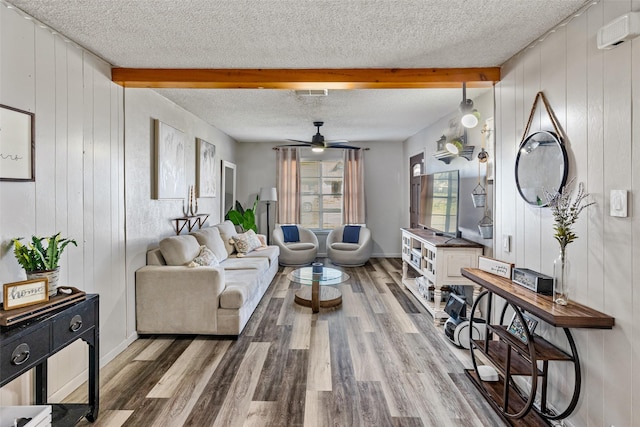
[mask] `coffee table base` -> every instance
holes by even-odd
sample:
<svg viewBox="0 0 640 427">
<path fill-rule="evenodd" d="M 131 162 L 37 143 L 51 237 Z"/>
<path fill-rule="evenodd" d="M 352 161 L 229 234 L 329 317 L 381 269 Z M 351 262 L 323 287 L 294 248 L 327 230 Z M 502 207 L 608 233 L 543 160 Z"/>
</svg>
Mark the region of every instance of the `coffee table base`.
<svg viewBox="0 0 640 427">
<path fill-rule="evenodd" d="M 317 307 L 329 308 L 338 306 L 342 304 L 342 295 L 339 289 L 329 286 L 320 286 L 317 303 Z M 314 305 L 312 290 L 312 286 L 304 286 L 295 293 L 295 302 L 300 305 L 308 307 L 312 307 L 312 312 L 317 312 L 318 310 Z"/>
</svg>

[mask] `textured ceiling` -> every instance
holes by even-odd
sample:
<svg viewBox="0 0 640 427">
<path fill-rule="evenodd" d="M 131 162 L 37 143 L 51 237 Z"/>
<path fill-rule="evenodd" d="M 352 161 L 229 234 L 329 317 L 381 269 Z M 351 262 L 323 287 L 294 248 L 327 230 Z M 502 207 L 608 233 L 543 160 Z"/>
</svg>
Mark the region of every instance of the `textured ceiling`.
<svg viewBox="0 0 640 427">
<path fill-rule="evenodd" d="M 13 5 L 117 67 L 144 68 L 436 68 L 498 66 L 583 6 L 584 0 L 229 0 L 8 0 Z M 455 109 L 461 97 L 460 90 L 376 90 L 332 91 L 327 98 L 299 98 L 290 91 L 260 90 L 157 90 L 163 95 L 239 140 L 276 140 L 286 138 L 309 138 L 314 132 L 312 120 L 325 120 L 323 134 L 328 138 L 359 140 L 403 140 Z"/>
</svg>

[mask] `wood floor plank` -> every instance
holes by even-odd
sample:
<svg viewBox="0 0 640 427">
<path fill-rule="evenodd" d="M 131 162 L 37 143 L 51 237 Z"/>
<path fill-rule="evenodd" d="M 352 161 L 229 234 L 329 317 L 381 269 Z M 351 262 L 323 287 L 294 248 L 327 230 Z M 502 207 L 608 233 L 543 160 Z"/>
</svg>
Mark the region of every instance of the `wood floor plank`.
<svg viewBox="0 0 640 427">
<path fill-rule="evenodd" d="M 133 410 L 108 410 L 100 412 L 98 420 L 92 423 L 83 418 L 75 427 L 86 427 L 90 426 L 97 427 L 120 427 L 124 425 L 124 424 L 134 412 Z"/>
<path fill-rule="evenodd" d="M 393 282 L 387 282 L 387 286 L 400 305 L 406 313 L 410 313 L 415 314 L 420 312 L 416 305 L 415 298 L 413 295 L 410 295 L 403 291 L 404 285 L 401 284 L 399 285 Z"/>
<path fill-rule="evenodd" d="M 348 318 L 346 328 L 348 336 L 352 361 L 356 381 L 380 381 L 383 379 L 382 372 L 382 367 L 380 366 L 378 357 L 376 357 L 376 350 L 370 344 L 374 339 L 370 333 L 364 332 L 359 318 Z"/>
<path fill-rule="evenodd" d="M 153 388 L 149 392 L 146 397 L 149 398 L 168 398 L 172 397 L 175 391 L 189 370 L 193 371 L 198 368 L 203 360 L 213 348 L 208 341 L 201 338 L 196 338 L 191 343 L 167 371 Z"/>
<path fill-rule="evenodd" d="M 293 322 L 292 334 L 289 349 L 301 349 L 308 350 L 310 346 L 312 315 L 312 311 L 307 307 L 293 307 L 289 306 L 289 311 L 295 312 L 295 316 Z M 283 303 L 283 310 L 286 310 L 286 308 Z"/>
<path fill-rule="evenodd" d="M 217 369 L 224 355 L 228 350 L 232 341 L 214 340 L 207 340 L 210 348 L 201 355 L 202 362 L 192 364 L 186 374 L 181 380 L 172 397 L 163 405 L 162 409 L 157 415 L 156 420 L 165 425 L 170 426 L 180 426 L 185 423 L 216 369 Z"/>
<path fill-rule="evenodd" d="M 249 411 L 246 419 L 244 422 L 243 427 L 256 427 L 277 426 L 278 421 L 277 416 L 277 402 L 252 401 L 250 402 Z"/>
<path fill-rule="evenodd" d="M 157 359 L 160 354 L 169 346 L 174 342 L 174 338 L 157 337 L 152 339 L 145 349 L 138 354 L 133 360 L 140 361 L 152 361 Z"/>
<path fill-rule="evenodd" d="M 244 359 L 239 368 L 236 376 L 223 403 L 218 416 L 213 425 L 215 427 L 242 425 L 247 417 L 251 401 L 251 396 L 253 396 L 262 368 L 271 344 L 266 342 L 252 342 L 249 346 Z"/>
<path fill-rule="evenodd" d="M 312 324 L 311 331 L 308 369 L 307 386 L 307 391 L 332 391 L 331 361 L 331 354 L 330 350 L 331 344 L 329 334 L 328 320 L 317 320 Z"/>
<path fill-rule="evenodd" d="M 359 402 L 359 425 L 364 426 L 388 426 L 392 425 L 392 418 L 389 412 L 380 382 L 365 382 L 359 381 L 357 384 L 357 398 Z"/>
<path fill-rule="evenodd" d="M 398 301 L 392 293 L 388 293 L 384 294 L 381 294 L 381 299 L 385 305 L 387 313 L 391 314 L 395 320 L 395 324 L 401 333 L 406 334 L 417 334 L 418 330 Z"/>
</svg>

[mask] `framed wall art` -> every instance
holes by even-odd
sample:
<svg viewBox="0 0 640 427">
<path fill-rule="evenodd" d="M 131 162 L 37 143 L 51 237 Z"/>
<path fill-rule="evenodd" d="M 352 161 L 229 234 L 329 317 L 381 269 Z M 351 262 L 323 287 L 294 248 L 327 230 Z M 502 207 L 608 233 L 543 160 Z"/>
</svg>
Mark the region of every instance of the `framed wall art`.
<svg viewBox="0 0 640 427">
<path fill-rule="evenodd" d="M 183 132 L 155 119 L 155 199 L 183 199 L 186 187 L 185 168 L 185 144 Z"/>
<path fill-rule="evenodd" d="M 217 188 L 216 181 L 216 169 L 215 156 L 216 146 L 202 139 L 198 138 L 196 140 L 196 150 L 197 166 L 196 170 L 197 190 L 197 197 L 202 198 L 211 198 L 216 197 Z"/>
<path fill-rule="evenodd" d="M 30 112 L 21 110 L 0 104 L 0 181 L 35 181 L 35 114 Z"/>
</svg>

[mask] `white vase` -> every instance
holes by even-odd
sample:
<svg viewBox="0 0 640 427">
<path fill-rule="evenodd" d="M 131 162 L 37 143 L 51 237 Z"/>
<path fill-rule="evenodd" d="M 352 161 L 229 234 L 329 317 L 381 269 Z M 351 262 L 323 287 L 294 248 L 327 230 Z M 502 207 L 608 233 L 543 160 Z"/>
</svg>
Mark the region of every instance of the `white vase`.
<svg viewBox="0 0 640 427">
<path fill-rule="evenodd" d="M 553 298 L 554 302 L 560 305 L 566 305 L 569 303 L 570 289 L 570 282 L 569 278 L 570 268 L 570 263 L 567 256 L 566 248 L 560 250 L 560 253 L 554 261 L 554 279 Z"/>
<path fill-rule="evenodd" d="M 26 272 L 27 280 L 38 279 L 45 277 L 48 279 L 48 294 L 50 298 L 56 295 L 57 291 L 59 275 L 59 267 L 53 270 L 36 271 Z"/>
</svg>

